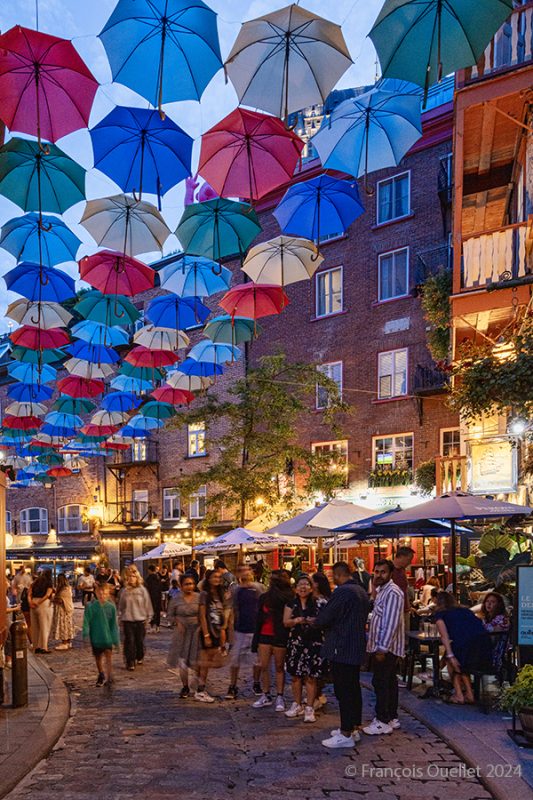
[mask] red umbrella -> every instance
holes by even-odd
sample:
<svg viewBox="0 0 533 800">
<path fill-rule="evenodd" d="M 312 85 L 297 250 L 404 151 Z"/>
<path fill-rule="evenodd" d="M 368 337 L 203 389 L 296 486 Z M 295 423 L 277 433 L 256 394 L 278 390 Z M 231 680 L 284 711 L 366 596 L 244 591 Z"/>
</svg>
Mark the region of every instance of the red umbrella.
<svg viewBox="0 0 533 800">
<path fill-rule="evenodd" d="M 60 393 L 68 395 L 75 398 L 86 398 L 95 397 L 103 393 L 105 386 L 103 381 L 95 379 L 90 379 L 74 376 L 68 376 L 58 381 L 57 386 Z"/>
<path fill-rule="evenodd" d="M 198 172 L 220 196 L 246 198 L 255 201 L 292 178 L 305 143 L 291 131 L 287 130 L 282 121 L 275 117 L 241 108 L 237 108 L 203 135 Z"/>
<path fill-rule="evenodd" d="M 174 405 L 179 405 L 188 404 L 194 400 L 194 394 L 190 391 L 172 388 L 169 384 L 165 384 L 151 392 L 152 396 L 156 401 L 168 403 Z"/>
<path fill-rule="evenodd" d="M 86 435 L 91 436 L 106 436 L 111 435 L 117 431 L 120 427 L 120 425 L 98 425 L 89 423 L 85 425 L 81 428 L 81 432 Z"/>
<path fill-rule="evenodd" d="M 144 346 L 136 346 L 127 354 L 124 360 L 136 367 L 147 367 L 156 368 L 173 365 L 179 361 L 179 357 L 175 352 L 166 350 L 153 350 Z"/>
<path fill-rule="evenodd" d="M 46 474 L 53 477 L 66 477 L 71 475 L 74 473 L 69 468 L 62 466 L 56 466 L 58 467 L 53 467 L 48 470 Z"/>
<path fill-rule="evenodd" d="M 247 283 L 235 286 L 224 295 L 219 304 L 231 317 L 240 316 L 254 319 L 280 313 L 288 305 L 289 300 L 282 287 L 274 285 Z"/>
<path fill-rule="evenodd" d="M 70 342 L 70 337 L 67 331 L 61 328 L 53 328 L 46 330 L 42 330 L 38 328 L 25 325 L 13 332 L 9 337 L 15 345 L 26 347 L 35 350 L 41 350 L 52 349 L 66 345 Z"/>
<path fill-rule="evenodd" d="M 0 37 L 0 100 L 1 118 L 10 130 L 33 135 L 54 142 L 69 133 L 87 126 L 98 83 L 70 41 L 16 25 Z"/>
<path fill-rule="evenodd" d="M 63 438 L 55 436 L 47 436 L 43 439 L 32 439 L 28 446 L 41 448 L 46 449 L 61 449 L 63 445 Z"/>
<path fill-rule="evenodd" d="M 108 449 L 120 451 L 127 450 L 131 447 L 131 444 L 120 442 L 116 442 L 112 440 L 107 441 L 102 443 L 101 446 L 102 449 Z"/>
<path fill-rule="evenodd" d="M 86 256 L 79 261 L 80 277 L 105 294 L 117 294 L 131 296 L 154 287 L 155 271 L 144 263 L 134 258 L 115 251 L 104 250 L 90 256 Z"/>
<path fill-rule="evenodd" d="M 27 416 L 19 417 L 8 415 L 4 417 L 2 423 L 3 427 L 10 429 L 23 430 L 35 430 L 41 427 L 43 421 L 37 417 L 33 416 Z"/>
</svg>

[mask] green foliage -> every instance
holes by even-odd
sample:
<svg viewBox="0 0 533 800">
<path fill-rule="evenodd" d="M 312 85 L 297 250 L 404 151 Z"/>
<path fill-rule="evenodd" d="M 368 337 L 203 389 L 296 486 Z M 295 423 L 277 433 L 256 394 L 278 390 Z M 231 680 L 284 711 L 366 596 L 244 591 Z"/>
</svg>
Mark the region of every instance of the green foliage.
<svg viewBox="0 0 533 800">
<path fill-rule="evenodd" d="M 409 469 L 394 468 L 383 465 L 374 468 L 369 475 L 369 487 L 373 488 L 380 487 L 386 487 L 404 485 L 408 485 L 412 483 L 413 477 L 412 471 Z"/>
<path fill-rule="evenodd" d="M 441 267 L 436 274 L 431 276 L 424 282 L 421 301 L 426 321 L 430 324 L 431 328 L 427 335 L 428 346 L 432 356 L 435 361 L 447 360 L 449 355 L 451 315 L 450 304 L 450 296 L 452 292 L 452 273 L 447 267 Z"/>
<path fill-rule="evenodd" d="M 512 685 L 502 690 L 499 700 L 499 704 L 502 709 L 508 711 L 519 711 L 522 709 L 533 707 L 533 665 L 529 664 L 523 667 L 518 673 L 516 680 Z"/>
<path fill-rule="evenodd" d="M 423 495 L 430 495 L 436 484 L 436 463 L 434 459 L 419 463 L 415 471 L 414 480 L 415 484 Z"/>
<path fill-rule="evenodd" d="M 496 587 L 516 580 L 516 567 L 520 565 L 529 565 L 531 558 L 530 552 L 517 553 L 512 559 L 508 550 L 504 548 L 496 548 L 484 556 L 479 559 L 479 565 L 485 577 L 490 581 L 494 583 Z"/>
<path fill-rule="evenodd" d="M 504 549 L 510 553 L 514 543 L 511 537 L 498 526 L 491 526 L 488 531 L 481 536 L 479 544 L 479 549 L 482 553 L 487 554 L 496 549 Z"/>
<path fill-rule="evenodd" d="M 473 554 L 467 557 L 457 556 L 457 564 L 470 567 L 472 569 L 476 569 L 476 558 Z"/>
</svg>

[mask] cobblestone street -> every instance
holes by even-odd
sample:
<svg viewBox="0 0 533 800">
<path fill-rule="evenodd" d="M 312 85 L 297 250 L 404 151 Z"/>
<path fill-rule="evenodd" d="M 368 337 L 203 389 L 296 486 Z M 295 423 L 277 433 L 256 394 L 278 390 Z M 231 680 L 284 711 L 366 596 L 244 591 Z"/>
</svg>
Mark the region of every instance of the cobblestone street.
<svg viewBox="0 0 533 800">
<path fill-rule="evenodd" d="M 176 793 L 188 798 L 242 798 L 265 797 L 273 790 L 282 791 L 286 799 L 313 800 L 351 796 L 363 800 L 386 800 L 416 798 L 423 800 L 479 800 L 490 797 L 477 778 L 465 778 L 458 775 L 463 764 L 450 748 L 414 718 L 401 714 L 402 729 L 387 738 L 364 738 L 354 751 L 328 751 L 319 744 L 330 729 L 338 725 L 335 700 L 330 701 L 313 726 L 293 721 L 270 709 L 252 710 L 252 695 L 248 675 L 238 701 L 217 700 L 212 706 L 178 698 L 179 680 L 166 669 L 165 659 L 171 632 L 164 627 L 159 635 L 147 636 L 148 653 L 144 665 L 130 673 L 123 668 L 120 656 L 115 656 L 116 678 L 114 689 L 96 689 L 94 665 L 89 647 L 82 645 L 78 637 L 73 650 L 49 655 L 47 664 L 65 680 L 71 692 L 72 716 L 57 747 L 8 798 L 46 800 L 59 797 L 70 800 L 145 798 L 164 800 Z M 226 668 L 212 673 L 208 684 L 212 692 L 222 696 L 227 687 Z M 427 779 L 427 764 L 455 770 L 455 777 Z M 391 777 L 391 770 L 402 767 L 420 769 L 421 777 Z M 365 693 L 365 716 L 371 715 L 370 694 Z"/>
</svg>

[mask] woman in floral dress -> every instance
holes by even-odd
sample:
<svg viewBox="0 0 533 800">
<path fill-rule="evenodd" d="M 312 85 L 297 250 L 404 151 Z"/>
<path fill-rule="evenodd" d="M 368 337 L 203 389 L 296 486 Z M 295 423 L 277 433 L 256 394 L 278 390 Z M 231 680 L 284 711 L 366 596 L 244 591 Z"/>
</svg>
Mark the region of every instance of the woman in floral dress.
<svg viewBox="0 0 533 800">
<path fill-rule="evenodd" d="M 74 638 L 73 605 L 72 591 L 65 574 L 60 574 L 57 579 L 55 594 L 53 600 L 54 607 L 53 624 L 53 638 L 60 640 L 60 644 L 56 645 L 55 650 L 66 650 L 72 648 L 72 639 Z"/>
<path fill-rule="evenodd" d="M 196 583 L 192 575 L 182 575 L 180 579 L 181 591 L 170 598 L 167 611 L 167 619 L 173 627 L 173 633 L 167 663 L 174 672 L 178 666 L 182 685 L 180 695 L 183 699 L 190 696 L 189 679 L 190 671 L 196 672 L 198 665 L 199 635 L 200 626 L 199 617 L 200 596 L 196 589 Z"/>
</svg>

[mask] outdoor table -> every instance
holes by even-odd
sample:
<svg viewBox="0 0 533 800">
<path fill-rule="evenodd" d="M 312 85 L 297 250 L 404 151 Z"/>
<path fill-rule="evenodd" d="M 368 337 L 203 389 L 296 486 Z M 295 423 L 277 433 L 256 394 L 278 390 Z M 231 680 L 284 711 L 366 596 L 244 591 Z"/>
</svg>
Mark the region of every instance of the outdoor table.
<svg viewBox="0 0 533 800">
<path fill-rule="evenodd" d="M 424 645 L 428 647 L 431 656 L 433 669 L 433 688 L 428 690 L 425 696 L 439 696 L 440 690 L 440 649 L 441 641 L 440 636 L 431 636 L 419 631 L 408 631 L 407 673 L 407 686 L 408 690 L 412 690 L 413 679 L 417 645 Z"/>
</svg>

